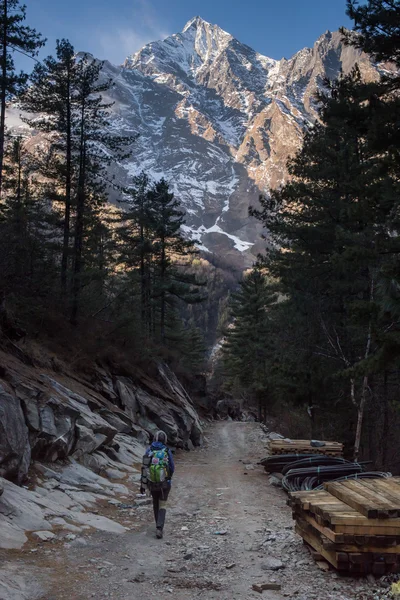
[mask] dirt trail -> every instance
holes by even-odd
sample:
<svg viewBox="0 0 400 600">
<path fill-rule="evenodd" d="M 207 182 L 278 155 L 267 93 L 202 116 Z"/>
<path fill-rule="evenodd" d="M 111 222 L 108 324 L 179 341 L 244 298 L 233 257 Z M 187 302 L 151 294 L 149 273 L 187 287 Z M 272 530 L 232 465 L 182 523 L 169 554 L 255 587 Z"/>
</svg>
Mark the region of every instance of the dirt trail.
<svg viewBox="0 0 400 600">
<path fill-rule="evenodd" d="M 293 524 L 284 493 L 268 484 L 266 473 L 255 464 L 263 453 L 262 433 L 258 425 L 249 423 L 222 422 L 213 425 L 207 432 L 208 441 L 205 447 L 190 453 L 180 453 L 177 457 L 177 468 L 170 500 L 164 540 L 156 540 L 150 505 L 127 512 L 120 521 L 131 528 L 127 533 L 119 536 L 103 533 L 78 538 L 65 546 L 43 547 L 36 553 L 19 560 L 19 564 L 39 575 L 39 567 L 47 592 L 39 600 L 81 600 L 110 598 L 116 600 L 133 600 L 170 596 L 176 600 L 199 598 L 203 600 L 225 600 L 259 598 L 260 594 L 251 589 L 253 583 L 278 582 L 283 586 L 280 592 L 264 591 L 262 598 L 272 600 L 286 597 L 301 600 L 349 600 L 357 597 L 356 592 L 365 588 L 365 583 L 341 578 L 334 572 L 323 573 L 315 565 L 293 529 Z M 280 559 L 285 567 L 276 572 L 263 569 L 268 558 Z M 228 533 L 217 536 L 216 531 Z"/>
</svg>

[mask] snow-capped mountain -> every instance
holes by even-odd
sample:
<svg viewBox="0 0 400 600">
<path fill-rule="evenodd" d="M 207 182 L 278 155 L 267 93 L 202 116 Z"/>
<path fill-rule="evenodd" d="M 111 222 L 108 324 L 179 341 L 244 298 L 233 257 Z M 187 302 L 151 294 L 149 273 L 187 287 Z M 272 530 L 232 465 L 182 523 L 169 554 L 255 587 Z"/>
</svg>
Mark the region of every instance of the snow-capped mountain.
<svg viewBox="0 0 400 600">
<path fill-rule="evenodd" d="M 369 79 L 377 77 L 377 69 L 366 55 L 343 45 L 340 33 L 327 32 L 318 39 L 313 48 L 303 49 L 290 59 L 274 60 L 260 54 L 217 26 L 196 17 L 187 23 L 182 32 L 147 45 L 118 67 L 105 63 L 106 75 L 113 78 L 113 126 L 121 133 L 140 133 L 132 157 L 122 165 L 115 165 L 115 172 L 126 181 L 143 169 L 156 179 L 164 175 L 187 211 L 186 233 L 196 240 L 204 253 L 215 253 L 239 269 L 249 266 L 265 243 L 260 241 L 260 225 L 248 217 L 248 207 L 257 203 L 258 195 L 283 183 L 287 176 L 286 161 L 300 147 L 304 124 L 316 118 L 314 94 L 322 86 L 325 77 L 336 78 L 341 71 L 349 72 L 357 62 L 364 77 Z"/>
</svg>

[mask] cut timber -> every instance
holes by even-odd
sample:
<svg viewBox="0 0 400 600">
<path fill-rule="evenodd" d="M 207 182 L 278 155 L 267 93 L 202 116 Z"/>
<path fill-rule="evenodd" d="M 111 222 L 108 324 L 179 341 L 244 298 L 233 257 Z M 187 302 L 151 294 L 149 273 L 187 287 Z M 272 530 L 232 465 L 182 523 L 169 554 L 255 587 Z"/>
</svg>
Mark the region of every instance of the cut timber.
<svg viewBox="0 0 400 600">
<path fill-rule="evenodd" d="M 267 448 L 268 448 L 271 455 L 290 453 L 306 454 L 320 454 L 336 456 L 341 456 L 343 452 L 343 444 L 336 442 L 324 442 L 324 446 L 316 447 L 311 445 L 311 440 L 271 440 L 268 444 Z"/>
<path fill-rule="evenodd" d="M 334 482 L 329 482 L 324 484 L 325 490 L 369 519 L 394 519 L 400 517 L 400 501 L 397 503 L 385 498 L 381 493 L 375 493 L 369 488 L 365 486 L 360 481 L 352 480 L 354 481 Z"/>
<path fill-rule="evenodd" d="M 339 568 L 339 564 L 337 560 L 336 553 L 325 550 L 316 538 L 315 538 L 307 532 L 302 530 L 300 526 L 296 524 L 295 531 L 316 551 L 326 560 L 333 566 L 337 569 Z"/>
<path fill-rule="evenodd" d="M 361 503 L 363 507 L 372 507 L 380 516 L 390 514 L 391 509 L 395 511 L 397 490 L 400 486 L 397 481 L 385 486 L 379 480 L 368 480 L 369 485 L 356 485 L 364 482 L 354 480 L 334 483 L 336 495 L 332 496 L 327 490 L 293 493 L 288 496 L 293 510 L 293 516 L 296 522 L 295 530 L 302 537 L 304 542 L 314 549 L 316 560 L 324 559 L 340 571 L 360 575 L 371 573 L 375 575 L 400 572 L 400 518 L 368 518 L 344 502 L 341 498 L 350 498 L 353 503 Z M 383 490 L 394 489 L 386 498 Z"/>
<path fill-rule="evenodd" d="M 332 499 L 332 495 L 327 492 L 321 491 L 311 492 L 313 491 L 301 491 L 299 492 L 290 492 L 288 501 L 291 506 L 295 505 L 299 505 L 304 510 L 310 510 L 310 504 L 314 498 L 316 500 L 319 502 L 326 500 Z"/>
<path fill-rule="evenodd" d="M 394 530 L 390 530 L 388 534 L 382 532 L 381 528 L 343 527 L 344 532 L 337 532 L 333 530 L 328 526 L 321 525 L 310 513 L 300 512 L 293 515 L 295 520 L 303 519 L 322 534 L 329 540 L 337 544 L 344 544 L 360 546 L 372 546 L 375 544 L 379 547 L 388 547 L 400 545 L 400 535 L 390 535 Z"/>
</svg>

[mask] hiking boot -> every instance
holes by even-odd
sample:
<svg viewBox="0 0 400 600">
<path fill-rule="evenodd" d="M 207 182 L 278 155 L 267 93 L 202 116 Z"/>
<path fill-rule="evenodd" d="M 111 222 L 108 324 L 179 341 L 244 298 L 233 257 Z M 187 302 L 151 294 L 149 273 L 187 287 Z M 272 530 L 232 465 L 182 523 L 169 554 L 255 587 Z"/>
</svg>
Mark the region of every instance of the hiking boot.
<svg viewBox="0 0 400 600">
<path fill-rule="evenodd" d="M 163 530 L 161 528 L 157 528 L 156 531 L 156 536 L 158 539 L 162 539 L 163 537 Z"/>
</svg>

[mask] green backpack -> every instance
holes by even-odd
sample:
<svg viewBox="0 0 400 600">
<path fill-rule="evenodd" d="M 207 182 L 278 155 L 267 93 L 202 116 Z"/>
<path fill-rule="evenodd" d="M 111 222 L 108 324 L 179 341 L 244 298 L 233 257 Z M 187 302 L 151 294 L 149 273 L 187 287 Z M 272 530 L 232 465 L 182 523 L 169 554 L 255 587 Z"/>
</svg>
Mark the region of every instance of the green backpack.
<svg viewBox="0 0 400 600">
<path fill-rule="evenodd" d="M 152 450 L 149 455 L 149 464 L 147 468 L 147 479 L 149 488 L 154 490 L 157 489 L 161 489 L 168 486 L 169 472 L 169 464 L 168 449 L 164 448 L 160 450 Z"/>
</svg>

